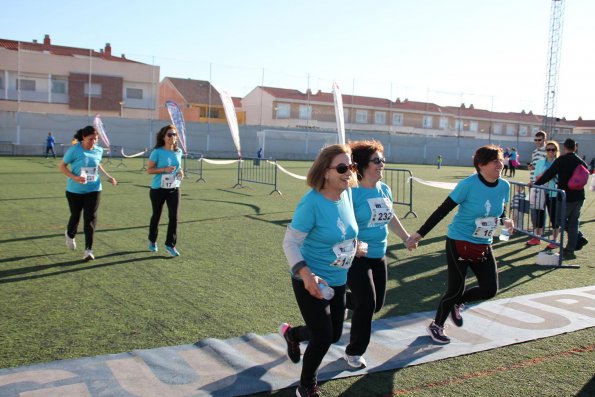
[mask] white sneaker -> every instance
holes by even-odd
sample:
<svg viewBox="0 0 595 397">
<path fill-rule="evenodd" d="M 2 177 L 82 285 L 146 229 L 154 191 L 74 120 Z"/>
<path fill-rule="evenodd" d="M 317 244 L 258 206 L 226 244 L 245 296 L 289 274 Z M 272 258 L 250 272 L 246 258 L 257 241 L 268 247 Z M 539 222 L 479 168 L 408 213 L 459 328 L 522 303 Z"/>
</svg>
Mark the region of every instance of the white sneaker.
<svg viewBox="0 0 595 397">
<path fill-rule="evenodd" d="M 65 239 L 67 248 L 71 250 L 75 250 L 76 248 L 76 242 L 74 238 L 71 238 L 69 237 L 67 232 L 65 232 Z"/>
<path fill-rule="evenodd" d="M 84 253 L 83 259 L 86 261 L 94 260 L 95 258 L 92 250 L 90 249 L 86 249 Z"/>
<path fill-rule="evenodd" d="M 353 356 L 347 355 L 345 352 L 344 357 L 344 358 L 351 367 L 358 368 L 365 368 L 367 365 L 366 361 L 363 356 L 359 356 L 355 355 Z"/>
</svg>

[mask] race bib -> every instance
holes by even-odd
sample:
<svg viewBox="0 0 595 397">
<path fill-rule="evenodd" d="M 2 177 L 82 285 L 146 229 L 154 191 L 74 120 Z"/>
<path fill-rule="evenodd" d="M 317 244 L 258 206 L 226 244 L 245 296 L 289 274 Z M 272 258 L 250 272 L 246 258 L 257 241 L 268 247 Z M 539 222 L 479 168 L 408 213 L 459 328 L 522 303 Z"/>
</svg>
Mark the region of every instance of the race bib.
<svg viewBox="0 0 595 397">
<path fill-rule="evenodd" d="M 355 238 L 350 240 L 346 240 L 342 242 L 338 243 L 333 246 L 333 250 L 336 256 L 336 260 L 330 265 L 332 266 L 346 269 L 350 268 L 356 252 L 357 243 Z"/>
<path fill-rule="evenodd" d="M 85 183 L 93 182 L 97 181 L 98 171 L 97 167 L 81 167 L 80 176 L 84 176 L 86 179 Z"/>
<path fill-rule="evenodd" d="M 160 187 L 163 188 L 168 189 L 177 188 L 180 186 L 181 182 L 181 177 L 180 175 L 176 173 L 177 174 L 162 174 L 161 177 L 161 182 Z"/>
<path fill-rule="evenodd" d="M 394 214 L 392 208 L 392 204 L 388 198 L 372 198 L 367 200 L 372 214 L 371 218 L 368 224 L 368 227 L 372 227 L 381 226 L 385 225 L 390 222 Z"/>
<path fill-rule="evenodd" d="M 476 218 L 475 222 L 476 228 L 473 234 L 473 237 L 482 238 L 486 239 L 492 237 L 499 224 L 499 217 L 484 217 L 482 218 Z"/>
</svg>

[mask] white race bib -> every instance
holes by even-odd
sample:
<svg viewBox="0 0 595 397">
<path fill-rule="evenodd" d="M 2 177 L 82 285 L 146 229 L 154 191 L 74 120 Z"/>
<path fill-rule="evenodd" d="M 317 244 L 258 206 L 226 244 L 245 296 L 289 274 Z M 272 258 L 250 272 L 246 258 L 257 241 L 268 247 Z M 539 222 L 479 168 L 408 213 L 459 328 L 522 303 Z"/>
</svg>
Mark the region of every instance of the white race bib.
<svg viewBox="0 0 595 397">
<path fill-rule="evenodd" d="M 181 178 L 179 174 L 173 174 L 169 173 L 171 174 L 162 174 L 161 177 L 161 182 L 160 187 L 163 188 L 168 189 L 177 188 L 180 186 L 181 182 Z"/>
<path fill-rule="evenodd" d="M 330 265 L 332 266 L 347 269 L 351 267 L 352 262 L 356 252 L 357 243 L 355 238 L 350 240 L 346 240 L 342 242 L 338 243 L 333 246 L 333 250 L 336 256 L 336 260 Z"/>
<path fill-rule="evenodd" d="M 97 167 L 81 167 L 80 176 L 84 176 L 86 179 L 85 183 L 93 182 L 97 181 L 98 171 Z"/>
<path fill-rule="evenodd" d="M 371 211 L 372 215 L 367 227 L 383 226 L 390 222 L 394 214 L 392 208 L 392 202 L 387 198 L 371 198 L 367 200 Z"/>
<path fill-rule="evenodd" d="M 492 237 L 498 226 L 499 222 L 499 217 L 484 217 L 482 218 L 476 218 L 475 222 L 476 228 L 473 234 L 473 237 L 488 239 L 488 238 Z"/>
</svg>

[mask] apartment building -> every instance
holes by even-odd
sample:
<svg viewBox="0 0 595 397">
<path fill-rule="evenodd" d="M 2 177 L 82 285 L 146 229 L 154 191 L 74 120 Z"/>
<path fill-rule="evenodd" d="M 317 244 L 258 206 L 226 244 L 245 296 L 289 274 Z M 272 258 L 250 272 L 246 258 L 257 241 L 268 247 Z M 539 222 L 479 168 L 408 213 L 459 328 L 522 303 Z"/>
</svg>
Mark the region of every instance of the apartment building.
<svg viewBox="0 0 595 397">
<path fill-rule="evenodd" d="M 35 40 L 28 42 L 0 39 L 0 111 L 43 113 L 73 115 L 92 115 L 98 112 L 105 116 L 149 119 L 157 116 L 156 109 L 159 80 L 159 66 L 149 65 L 129 59 L 123 54 L 119 56 L 113 55 L 110 43 L 98 51 L 91 49 L 62 46 L 53 44 L 49 35 L 45 35 L 42 43 Z"/>
<path fill-rule="evenodd" d="M 381 131 L 391 133 L 468 137 L 509 140 L 523 138 L 529 139 L 541 128 L 543 117 L 530 112 L 510 113 L 496 112 L 474 108 L 473 104 L 456 106 L 442 106 L 432 103 L 397 99 L 393 101 L 388 99 L 349 95 L 342 94 L 345 130 L 370 131 Z M 301 128 L 327 130 L 335 130 L 336 126 L 333 94 L 319 91 L 315 93 L 308 90 L 304 93 L 294 89 L 259 86 L 254 89 L 241 100 L 246 114 L 246 124 L 290 128 Z M 564 120 L 557 120 L 554 132 L 568 134 L 573 132 L 573 124 Z"/>
</svg>

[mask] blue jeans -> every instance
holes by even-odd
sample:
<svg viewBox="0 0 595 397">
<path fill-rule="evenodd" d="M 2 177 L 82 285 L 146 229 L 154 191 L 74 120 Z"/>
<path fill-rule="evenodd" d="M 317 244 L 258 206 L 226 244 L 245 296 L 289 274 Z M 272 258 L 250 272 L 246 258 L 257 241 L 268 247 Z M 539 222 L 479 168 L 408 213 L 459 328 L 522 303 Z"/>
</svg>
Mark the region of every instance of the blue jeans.
<svg viewBox="0 0 595 397">
<path fill-rule="evenodd" d="M 566 228 L 568 239 L 565 249 L 573 254 L 577 243 L 579 230 L 579 223 L 580 211 L 584 202 L 584 200 L 573 202 L 566 202 Z"/>
</svg>

